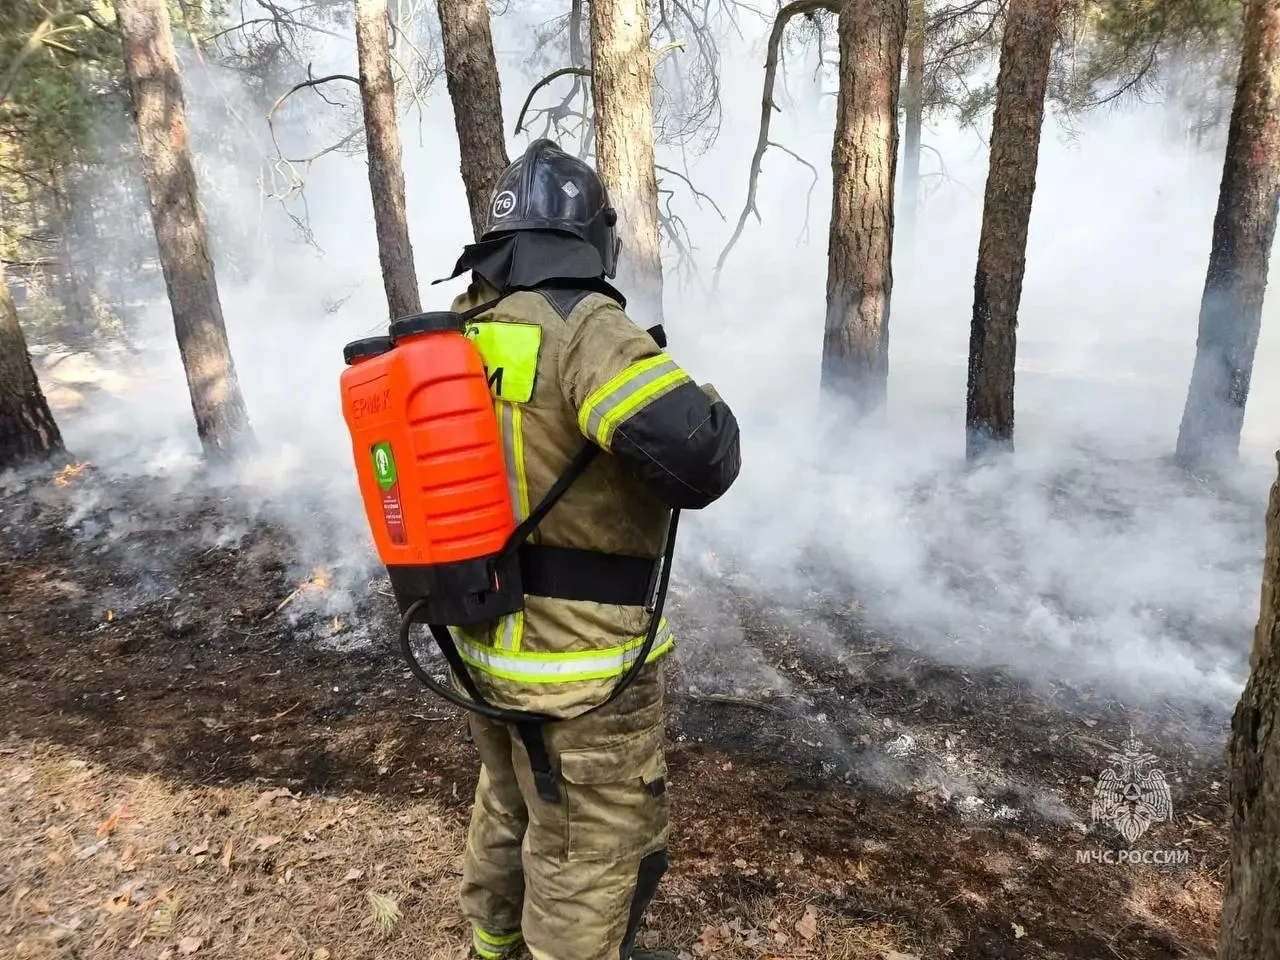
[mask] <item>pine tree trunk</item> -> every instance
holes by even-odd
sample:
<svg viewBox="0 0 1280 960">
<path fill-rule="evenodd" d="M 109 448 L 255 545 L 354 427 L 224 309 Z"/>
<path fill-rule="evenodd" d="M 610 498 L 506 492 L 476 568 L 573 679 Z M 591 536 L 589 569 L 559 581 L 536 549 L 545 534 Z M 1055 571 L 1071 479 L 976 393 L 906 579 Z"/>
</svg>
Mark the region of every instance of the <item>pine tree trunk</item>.
<svg viewBox="0 0 1280 960">
<path fill-rule="evenodd" d="M 185 106 L 166 6 L 162 0 L 115 0 L 153 227 L 200 440 L 208 457 L 226 458 L 251 441 L 249 424 L 228 341 L 189 149 Z"/>
<path fill-rule="evenodd" d="M 64 450 L 61 435 L 38 382 L 10 292 L 5 280 L 3 262 L 0 260 L 0 471 L 20 464 L 27 460 L 48 457 Z"/>
<path fill-rule="evenodd" d="M 925 28 L 925 0 L 909 0 L 906 41 L 907 59 L 905 86 L 903 92 L 905 115 L 903 161 L 902 236 L 909 249 L 914 245 L 915 224 L 919 209 L 920 164 L 924 90 Z"/>
<path fill-rule="evenodd" d="M 1237 456 L 1257 343 L 1280 192 L 1280 0 L 1250 0 L 1246 9 L 1243 45 L 1207 273 L 1201 302 L 1196 355 L 1177 443 L 1177 460 L 1190 467 L 1205 466 Z"/>
<path fill-rule="evenodd" d="M 1012 449 L 1014 422 L 1014 388 L 1017 317 L 1025 269 L 1026 244 L 1034 193 L 1048 76 L 1061 0 L 1010 0 L 1003 35 L 976 273 L 969 354 L 966 421 L 967 457 L 973 459 L 990 449 Z"/>
<path fill-rule="evenodd" d="M 591 4 L 592 89 L 595 112 L 597 167 L 619 216 L 618 226 L 623 244 L 618 276 L 634 308 L 633 315 L 644 327 L 661 322 L 663 285 L 653 134 L 652 83 L 652 57 L 646 0 L 594 0 Z"/>
<path fill-rule="evenodd" d="M 509 162 L 505 147 L 499 77 L 492 39 L 487 0 L 436 0 L 441 25 L 447 84 L 453 106 L 460 150 L 461 168 L 475 237 L 479 238 L 484 231 L 494 186 Z"/>
<path fill-rule="evenodd" d="M 397 318 L 420 312 L 419 292 L 407 222 L 404 178 L 389 46 L 389 18 L 386 0 L 356 0 L 356 36 L 367 147 L 369 178 L 381 268 L 391 318 Z"/>
<path fill-rule="evenodd" d="M 1262 580 L 1260 614 L 1254 637 L 1250 677 L 1234 713 L 1229 741 L 1231 829 L 1229 857 L 1219 936 L 1219 960 L 1273 960 L 1280 955 L 1280 730 L 1280 478 L 1272 485 L 1266 519 L 1266 548 Z"/>
<path fill-rule="evenodd" d="M 826 316 L 821 375 L 822 389 L 852 402 L 857 416 L 882 412 L 887 389 L 888 325 L 892 279 L 891 265 L 894 221 L 894 185 L 898 144 L 897 115 L 901 62 L 907 15 L 907 0 L 848 0 L 839 17 L 840 79 L 832 157 L 833 201 L 830 229 Z"/>
</svg>

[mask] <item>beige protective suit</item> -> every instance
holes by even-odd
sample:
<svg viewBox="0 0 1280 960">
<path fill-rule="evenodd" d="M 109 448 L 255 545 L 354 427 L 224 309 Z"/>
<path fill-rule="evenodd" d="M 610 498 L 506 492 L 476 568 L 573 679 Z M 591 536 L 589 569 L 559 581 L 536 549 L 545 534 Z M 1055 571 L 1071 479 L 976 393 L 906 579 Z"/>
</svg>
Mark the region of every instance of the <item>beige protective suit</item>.
<svg viewBox="0 0 1280 960">
<path fill-rule="evenodd" d="M 524 611 L 453 634 L 479 691 L 495 706 L 568 718 L 543 725 L 544 743 L 559 780 L 560 802 L 548 802 L 533 783 L 530 758 L 515 727 L 474 715 L 470 724 L 482 765 L 467 844 L 461 900 L 478 955 L 495 960 L 525 942 L 535 960 L 615 960 L 629 956 L 639 922 L 666 867 L 668 804 L 663 739 L 663 658 L 675 641 L 664 621 L 642 674 L 622 696 L 596 712 L 573 719 L 605 698 L 637 654 L 651 617 L 644 604 L 609 604 L 528 594 Z M 737 425 L 712 388 L 697 388 L 680 367 L 603 292 L 515 291 L 473 321 L 468 331 L 484 358 L 504 445 L 511 496 L 519 520 L 527 516 L 586 441 L 613 455 L 597 457 L 540 524 L 530 543 L 657 561 L 664 547 L 670 508 L 653 491 L 671 487 L 667 503 L 701 505 L 721 494 L 715 476 L 737 476 Z M 459 313 L 497 298 L 496 291 L 478 278 L 452 306 Z M 717 471 L 691 461 L 700 448 L 702 460 L 718 459 Z M 708 432 L 733 435 L 707 441 Z"/>
</svg>

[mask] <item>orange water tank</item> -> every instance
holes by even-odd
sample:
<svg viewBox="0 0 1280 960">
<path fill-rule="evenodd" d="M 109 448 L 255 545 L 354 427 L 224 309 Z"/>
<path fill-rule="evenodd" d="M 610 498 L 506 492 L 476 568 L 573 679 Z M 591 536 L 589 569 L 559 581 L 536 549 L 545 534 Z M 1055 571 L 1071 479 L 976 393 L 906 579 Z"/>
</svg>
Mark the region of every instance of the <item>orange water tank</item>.
<svg viewBox="0 0 1280 960">
<path fill-rule="evenodd" d="M 453 312 L 431 312 L 398 319 L 390 327 L 391 336 L 360 339 L 343 348 L 347 365 L 341 376 L 344 417 L 351 435 L 360 490 L 374 539 L 402 612 L 417 599 L 426 600 L 415 620 L 453 625 L 475 623 L 518 610 L 523 603 L 516 558 L 496 559 L 515 526 L 498 426 L 482 360 L 476 346 L 463 335 L 465 319 Z"/>
</svg>

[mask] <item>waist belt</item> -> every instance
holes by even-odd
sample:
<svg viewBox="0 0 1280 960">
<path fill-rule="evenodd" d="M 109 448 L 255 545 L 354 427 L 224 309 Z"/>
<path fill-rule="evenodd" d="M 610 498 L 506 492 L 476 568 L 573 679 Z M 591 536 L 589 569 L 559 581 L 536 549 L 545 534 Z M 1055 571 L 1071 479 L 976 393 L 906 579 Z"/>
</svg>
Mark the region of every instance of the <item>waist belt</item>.
<svg viewBox="0 0 1280 960">
<path fill-rule="evenodd" d="M 611 605 L 648 607 L 652 598 L 659 567 L 658 561 L 653 559 L 561 547 L 527 544 L 518 548 L 523 594 L 573 601 L 587 601 Z"/>
</svg>

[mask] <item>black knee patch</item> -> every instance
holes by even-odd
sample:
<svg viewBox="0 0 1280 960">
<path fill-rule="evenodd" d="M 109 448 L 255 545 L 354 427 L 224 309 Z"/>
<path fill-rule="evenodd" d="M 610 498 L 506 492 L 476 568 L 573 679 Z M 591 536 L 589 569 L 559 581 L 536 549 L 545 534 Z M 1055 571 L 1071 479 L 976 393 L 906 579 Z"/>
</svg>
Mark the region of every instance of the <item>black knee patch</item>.
<svg viewBox="0 0 1280 960">
<path fill-rule="evenodd" d="M 629 960 L 633 949 L 641 920 L 655 894 L 660 881 L 668 868 L 667 850 L 663 849 L 653 852 L 642 859 L 638 868 L 636 884 L 630 909 L 627 931 L 621 945 L 619 954 L 620 960 Z"/>
</svg>

